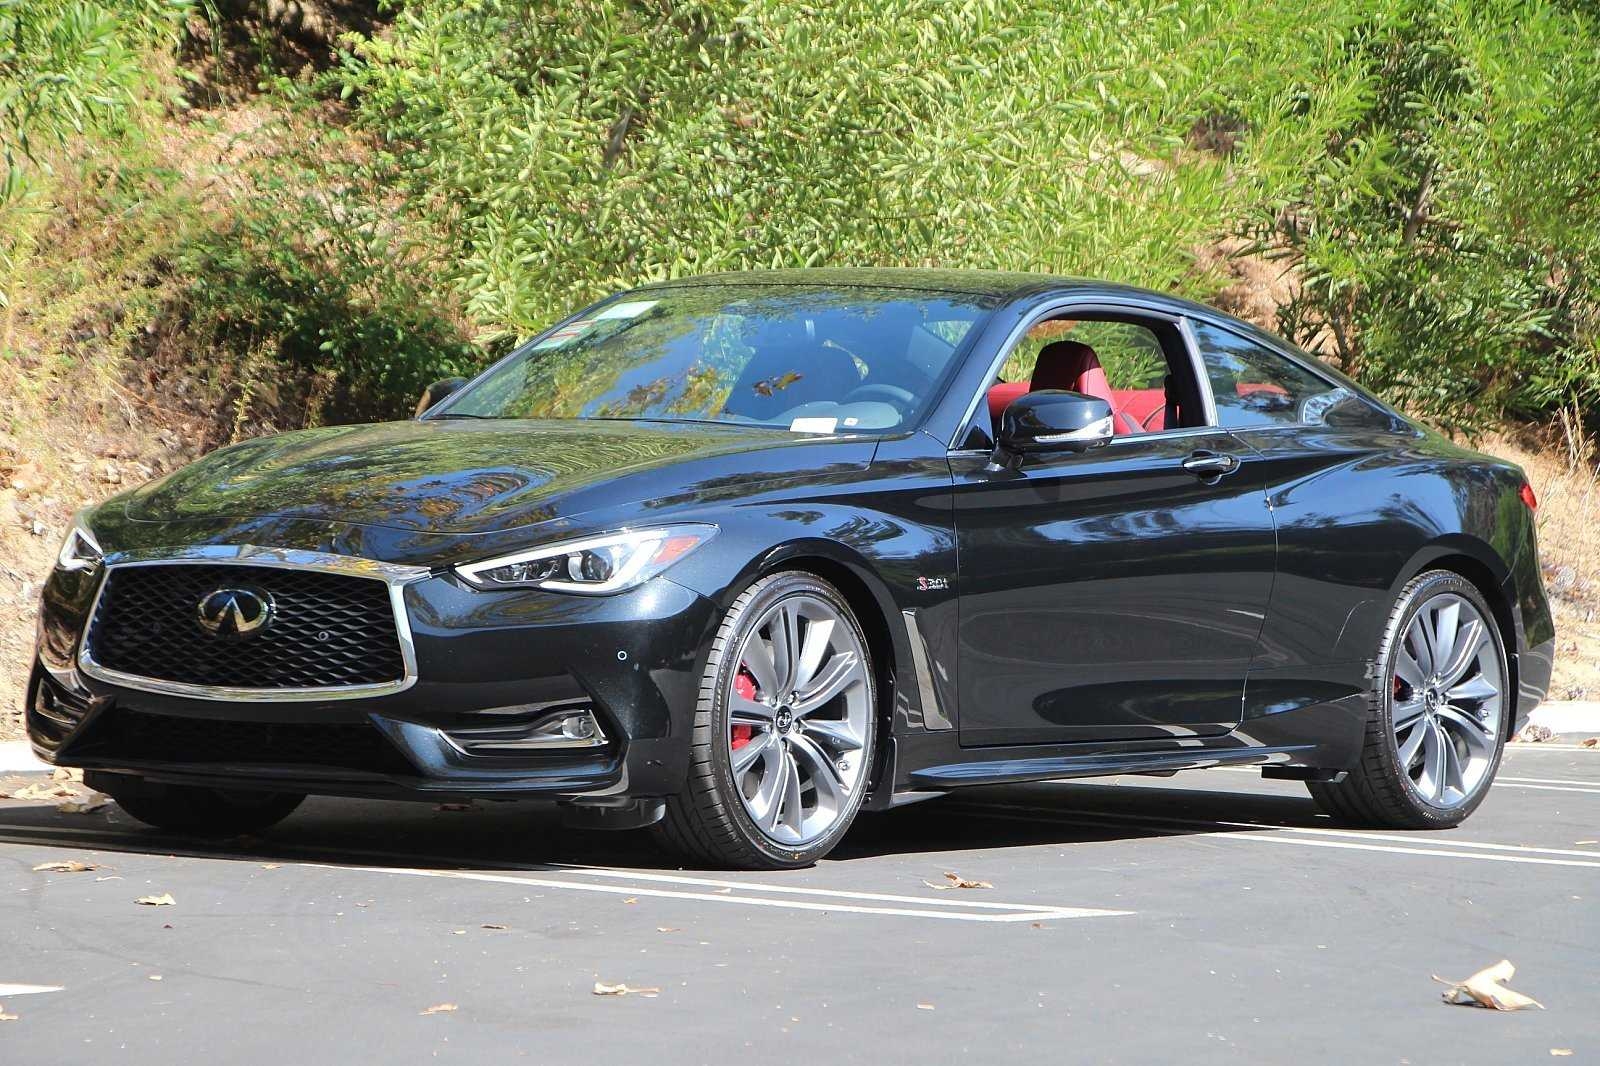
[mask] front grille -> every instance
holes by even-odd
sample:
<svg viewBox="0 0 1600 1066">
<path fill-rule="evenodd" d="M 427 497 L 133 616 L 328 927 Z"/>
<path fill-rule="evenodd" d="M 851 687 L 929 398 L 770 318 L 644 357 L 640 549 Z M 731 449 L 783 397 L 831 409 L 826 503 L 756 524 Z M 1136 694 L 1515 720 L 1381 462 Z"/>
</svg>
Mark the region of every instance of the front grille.
<svg viewBox="0 0 1600 1066">
<path fill-rule="evenodd" d="M 102 716 L 77 753 L 81 756 L 134 763 L 312 766 L 355 770 L 388 775 L 415 776 L 416 768 L 374 727 L 367 724 L 316 724 L 255 722 L 179 717 L 118 708 Z"/>
<path fill-rule="evenodd" d="M 313 689 L 392 683 L 403 679 L 405 667 L 386 581 L 306 569 L 242 565 L 158 564 L 110 568 L 89 635 L 90 656 L 99 667 L 145 678 L 182 684 L 260 689 Z M 211 592 L 240 587 L 268 595 L 274 606 L 273 618 L 262 630 L 244 636 L 212 634 L 200 624 L 199 605 Z"/>
</svg>

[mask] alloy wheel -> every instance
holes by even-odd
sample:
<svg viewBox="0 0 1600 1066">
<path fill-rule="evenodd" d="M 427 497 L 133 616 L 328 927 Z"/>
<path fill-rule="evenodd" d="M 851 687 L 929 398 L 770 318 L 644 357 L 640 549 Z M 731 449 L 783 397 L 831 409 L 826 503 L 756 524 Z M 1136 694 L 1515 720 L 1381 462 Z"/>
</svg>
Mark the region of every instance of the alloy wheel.
<svg viewBox="0 0 1600 1066">
<path fill-rule="evenodd" d="M 752 823 L 768 838 L 791 849 L 815 841 L 835 826 L 866 779 L 863 763 L 872 713 L 866 655 L 854 626 L 826 601 L 813 595 L 799 594 L 783 598 L 767 609 L 744 639 L 727 691 L 729 761 L 735 786 Z"/>
<path fill-rule="evenodd" d="M 1455 593 L 1441 593 L 1422 603 L 1407 626 L 1394 661 L 1392 685 L 1392 736 L 1401 769 L 1422 799 L 1437 807 L 1452 808 L 1466 802 L 1484 785 L 1495 763 L 1504 706 L 1504 671 L 1489 620 L 1469 601 Z"/>
</svg>

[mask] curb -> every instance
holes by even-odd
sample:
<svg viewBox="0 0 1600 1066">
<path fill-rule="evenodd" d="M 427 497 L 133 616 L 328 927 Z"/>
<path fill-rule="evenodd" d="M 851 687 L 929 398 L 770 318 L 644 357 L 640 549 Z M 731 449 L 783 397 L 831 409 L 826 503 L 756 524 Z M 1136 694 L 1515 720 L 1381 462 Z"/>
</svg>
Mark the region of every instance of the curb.
<svg viewBox="0 0 1600 1066">
<path fill-rule="evenodd" d="M 33 753 L 29 742 L 24 739 L 14 741 L 0 741 L 0 774 L 33 773 L 48 773 L 54 768 L 38 759 Z"/>
<path fill-rule="evenodd" d="M 1579 740 L 1600 735 L 1600 702 L 1586 701 L 1557 701 L 1544 703 L 1534 711 L 1530 718 L 1530 724 L 1548 728 L 1556 738 Z"/>
</svg>

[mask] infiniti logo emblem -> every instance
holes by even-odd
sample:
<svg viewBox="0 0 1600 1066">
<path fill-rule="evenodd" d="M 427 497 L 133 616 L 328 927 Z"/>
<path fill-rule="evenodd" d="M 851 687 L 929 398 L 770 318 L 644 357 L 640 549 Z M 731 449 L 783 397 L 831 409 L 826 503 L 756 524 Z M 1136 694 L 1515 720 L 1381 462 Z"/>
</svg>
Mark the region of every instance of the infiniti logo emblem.
<svg viewBox="0 0 1600 1066">
<path fill-rule="evenodd" d="M 275 604 L 268 593 L 248 588 L 219 588 L 205 595 L 197 604 L 197 619 L 202 628 L 217 637 L 245 637 L 257 634 L 269 625 L 275 613 Z"/>
</svg>

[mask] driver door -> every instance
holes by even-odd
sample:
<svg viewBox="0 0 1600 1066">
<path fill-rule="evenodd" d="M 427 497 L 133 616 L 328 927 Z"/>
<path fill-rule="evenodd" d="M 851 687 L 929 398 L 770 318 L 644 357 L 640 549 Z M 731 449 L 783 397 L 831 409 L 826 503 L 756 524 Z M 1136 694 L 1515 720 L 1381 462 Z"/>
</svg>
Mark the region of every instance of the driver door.
<svg viewBox="0 0 1600 1066">
<path fill-rule="evenodd" d="M 961 743 L 968 746 L 1155 739 L 1223 734 L 1240 722 L 1246 675 L 1257 652 L 1275 570 L 1275 535 L 1264 486 L 1265 466 L 1251 449 L 1221 429 L 1206 424 L 1123 431 L 1107 445 L 1082 453 L 1060 452 L 1025 456 L 1017 469 L 996 468 L 986 453 L 951 453 L 960 574 L 958 675 Z M 1196 387 L 1187 343 L 1174 328 L 1162 331 L 1169 364 L 1166 389 Z M 1238 465 L 1224 476 L 1201 476 L 1183 464 L 1201 454 L 1232 456 Z M 1132 382 L 1118 380 L 1118 360 L 1105 358 L 1107 376 L 1119 400 Z M 1207 405 L 1191 402 L 1188 420 L 1204 424 Z"/>
</svg>

